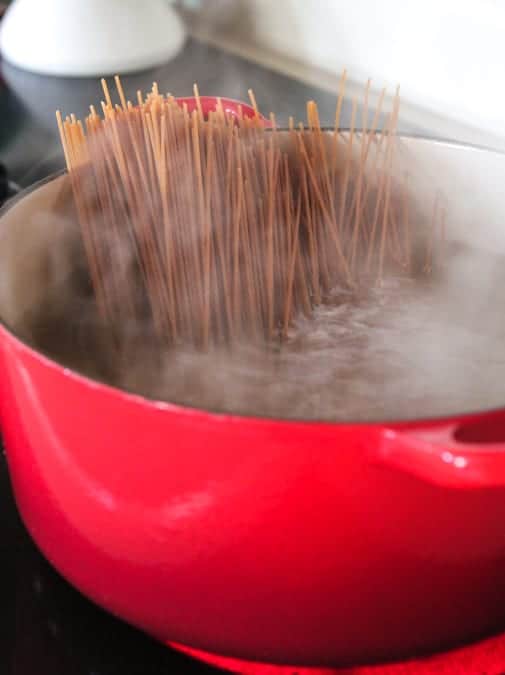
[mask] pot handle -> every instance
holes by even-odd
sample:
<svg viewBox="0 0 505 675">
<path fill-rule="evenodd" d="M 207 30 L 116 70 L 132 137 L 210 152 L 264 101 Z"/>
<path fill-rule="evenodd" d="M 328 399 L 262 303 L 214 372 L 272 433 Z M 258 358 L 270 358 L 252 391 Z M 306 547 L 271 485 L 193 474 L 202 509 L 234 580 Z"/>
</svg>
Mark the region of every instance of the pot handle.
<svg viewBox="0 0 505 675">
<path fill-rule="evenodd" d="M 455 424 L 434 429 L 382 429 L 379 445 L 379 461 L 390 467 L 412 475 L 425 482 L 446 488 L 457 489 L 499 488 L 505 486 L 505 421 L 502 417 L 498 422 L 501 434 L 489 433 L 489 429 L 496 430 L 496 422 L 483 420 L 474 425 L 463 426 Z M 475 441 L 479 436 L 479 428 L 481 441 Z M 497 440 L 500 436 L 504 440 Z"/>
</svg>

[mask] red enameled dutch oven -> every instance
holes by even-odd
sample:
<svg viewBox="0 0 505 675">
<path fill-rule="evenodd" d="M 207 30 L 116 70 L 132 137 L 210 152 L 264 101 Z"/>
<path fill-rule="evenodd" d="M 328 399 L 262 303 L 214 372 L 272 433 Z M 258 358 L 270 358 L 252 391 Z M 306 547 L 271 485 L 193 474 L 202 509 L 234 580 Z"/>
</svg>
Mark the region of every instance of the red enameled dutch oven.
<svg viewBox="0 0 505 675">
<path fill-rule="evenodd" d="M 162 641 L 235 658 L 269 663 L 320 666 L 392 660 L 468 642 L 505 626 L 505 410 L 421 421 L 360 424 L 309 423 L 234 417 L 143 399 L 78 375 L 34 350 L 11 332 L 5 307 L 5 275 L 0 286 L 1 423 L 16 500 L 25 523 L 42 552 L 71 583 L 101 606 Z M 447 190 L 463 191 L 486 175 L 483 199 L 476 200 L 475 209 L 489 209 L 481 229 L 493 246 L 504 237 L 501 189 L 505 175 L 505 157 L 495 152 L 407 137 L 403 148 L 440 174 Z M 8 206 L 0 221 L 0 259 L 5 231 L 15 227 L 21 239 L 28 222 L 25 205 L 49 187 L 48 182 Z M 470 206 L 456 218 L 466 228 L 472 217 Z M 237 112 L 237 103 L 224 100 L 226 109 Z M 206 111 L 215 106 L 215 99 L 203 99 Z M 244 104 L 244 114 L 255 114 Z"/>
</svg>

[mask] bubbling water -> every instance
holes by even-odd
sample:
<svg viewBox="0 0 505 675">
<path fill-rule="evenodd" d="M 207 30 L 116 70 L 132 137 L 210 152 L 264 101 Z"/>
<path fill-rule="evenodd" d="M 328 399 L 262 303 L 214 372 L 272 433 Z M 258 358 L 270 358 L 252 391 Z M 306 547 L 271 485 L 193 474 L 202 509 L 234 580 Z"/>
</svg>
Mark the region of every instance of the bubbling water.
<svg viewBox="0 0 505 675">
<path fill-rule="evenodd" d="M 502 405 L 505 400 L 505 317 L 493 312 L 488 303 L 482 303 L 460 278 L 457 293 L 452 279 L 437 287 L 431 283 L 421 285 L 409 279 L 387 279 L 383 285 L 366 293 L 363 297 L 335 295 L 333 301 L 316 309 L 312 318 L 298 320 L 284 343 L 266 347 L 246 343 L 233 351 L 214 349 L 206 353 L 182 349 L 137 359 L 134 353 L 127 355 L 128 366 L 117 370 L 115 383 L 124 388 L 152 397 L 216 411 L 277 418 L 340 421 L 369 421 L 436 416 Z"/>
<path fill-rule="evenodd" d="M 86 302 L 66 308 L 67 321 L 51 319 L 40 324 L 53 327 L 46 333 L 35 331 L 38 344 L 65 365 L 120 388 L 150 398 L 218 412 L 273 418 L 338 421 L 374 421 L 438 416 L 500 406 L 505 400 L 505 314 L 495 311 L 505 280 L 505 260 L 492 255 L 467 250 L 454 251 L 444 275 L 427 281 L 397 276 L 386 277 L 380 285 L 358 291 L 336 289 L 309 318 L 299 317 L 283 342 L 260 343 L 244 341 L 232 348 L 215 346 L 203 351 L 188 347 L 163 348 L 144 325 L 131 326 L 119 347 L 86 313 Z M 476 265 L 480 271 L 478 286 L 474 282 Z"/>
</svg>

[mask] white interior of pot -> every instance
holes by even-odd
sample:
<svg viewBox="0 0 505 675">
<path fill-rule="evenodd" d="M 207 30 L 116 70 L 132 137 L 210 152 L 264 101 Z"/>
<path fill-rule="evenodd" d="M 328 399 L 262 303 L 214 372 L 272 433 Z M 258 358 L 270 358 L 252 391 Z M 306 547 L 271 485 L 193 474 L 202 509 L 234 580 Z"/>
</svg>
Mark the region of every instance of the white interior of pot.
<svg viewBox="0 0 505 675">
<path fill-rule="evenodd" d="M 91 290 L 87 284 L 87 270 L 78 222 L 74 212 L 70 180 L 68 174 L 62 174 L 19 196 L 5 207 L 4 215 L 0 219 L 0 318 L 16 335 L 36 348 L 59 361 L 66 362 L 74 355 L 69 350 L 79 354 L 79 361 L 88 375 L 99 377 L 107 352 L 96 341 L 106 334 L 106 328 L 100 329 L 101 324 Z M 75 322 L 76 318 L 95 329 L 84 332 Z"/>
<path fill-rule="evenodd" d="M 62 243 L 74 240 L 78 237 L 77 223 L 58 211 L 58 204 L 63 192 L 69 188 L 68 175 L 61 175 L 56 178 L 45 182 L 29 192 L 14 199 L 12 203 L 8 204 L 0 222 L 0 316 L 8 326 L 25 338 L 31 335 L 29 318 L 56 292 L 60 293 L 68 286 L 73 276 L 73 258 L 68 255 L 61 255 Z M 54 295 L 55 302 L 58 297 Z"/>
<path fill-rule="evenodd" d="M 403 138 L 399 147 L 403 165 L 411 175 L 412 196 L 422 211 L 431 208 L 434 189 L 439 191 L 443 200 L 447 204 L 448 222 L 448 237 L 487 250 L 500 253 L 505 251 L 505 196 L 503 190 L 505 175 L 505 154 L 478 148 L 415 138 Z"/>
</svg>

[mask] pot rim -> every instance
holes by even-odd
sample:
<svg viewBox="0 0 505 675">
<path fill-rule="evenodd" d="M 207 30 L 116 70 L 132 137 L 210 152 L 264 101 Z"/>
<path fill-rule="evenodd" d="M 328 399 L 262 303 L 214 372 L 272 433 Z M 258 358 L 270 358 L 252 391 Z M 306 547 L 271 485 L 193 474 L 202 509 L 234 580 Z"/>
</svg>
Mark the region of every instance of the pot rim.
<svg viewBox="0 0 505 675">
<path fill-rule="evenodd" d="M 325 427 L 411 428 L 430 424 L 443 425 L 455 419 L 463 422 L 482 415 L 491 416 L 505 413 L 505 396 L 503 405 L 480 409 L 475 409 L 462 413 L 453 413 L 430 416 L 379 419 L 375 420 L 323 420 L 298 418 L 294 419 L 233 413 L 215 410 L 172 401 L 165 401 L 138 394 L 114 385 L 101 381 L 65 365 L 32 345 L 9 326 L 0 313 L 0 328 L 11 339 L 16 342 L 18 347 L 49 368 L 92 390 L 100 390 L 107 394 L 153 410 L 164 410 L 188 416 L 219 420 L 228 420 L 238 423 L 242 421 L 250 423 L 274 423 L 285 425 L 299 425 Z M 411 140 L 457 148 L 462 148 L 505 156 L 505 150 L 477 144 L 432 136 L 421 133 L 397 133 L 399 139 Z M 0 209 L 0 228 L 4 215 L 13 208 L 26 196 L 68 173 L 66 168 L 53 173 L 23 189 L 13 197 L 7 200 Z M 323 132 L 335 132 L 332 127 L 321 127 Z M 239 101 L 223 98 L 222 100 L 246 106 Z M 338 133 L 348 133 L 350 128 L 341 128 Z M 279 127 L 277 131 L 289 131 Z M 218 98 L 209 96 L 204 99 Z"/>
</svg>

